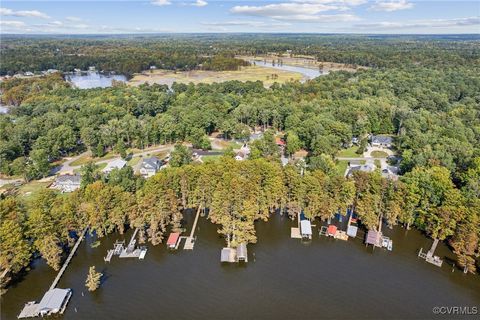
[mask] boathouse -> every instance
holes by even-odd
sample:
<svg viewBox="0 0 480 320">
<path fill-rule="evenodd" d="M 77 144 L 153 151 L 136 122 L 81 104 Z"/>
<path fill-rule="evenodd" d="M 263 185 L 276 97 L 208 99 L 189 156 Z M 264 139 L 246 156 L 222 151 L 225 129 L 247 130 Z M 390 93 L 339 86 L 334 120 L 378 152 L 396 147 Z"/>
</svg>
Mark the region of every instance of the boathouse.
<svg viewBox="0 0 480 320">
<path fill-rule="evenodd" d="M 302 238 L 312 239 L 312 231 L 311 222 L 308 220 L 301 220 L 300 223 L 300 229 Z"/>
<path fill-rule="evenodd" d="M 176 232 L 170 234 L 168 239 L 167 242 L 167 248 L 171 249 L 175 249 L 177 248 L 177 244 L 179 240 L 180 236 L 180 233 Z"/>
<path fill-rule="evenodd" d="M 382 234 L 380 231 L 370 230 L 369 230 L 367 234 L 366 241 L 366 245 L 371 244 L 378 247 L 382 247 Z"/>
<path fill-rule="evenodd" d="M 335 236 L 337 232 L 337 226 L 333 225 L 329 225 L 327 231 L 327 235 L 330 236 L 335 237 Z"/>
<path fill-rule="evenodd" d="M 242 243 L 238 245 L 236 249 L 236 258 L 237 262 L 243 261 L 244 262 L 248 262 L 248 257 L 247 248 L 245 243 Z"/>
<path fill-rule="evenodd" d="M 26 304 L 24 308 L 21 312 L 18 318 L 25 318 L 43 316 L 49 315 L 57 313 L 63 314 L 64 311 L 72 294 L 71 289 L 63 289 L 55 288 L 46 292 L 41 301 L 37 304 L 30 302 Z"/>
<path fill-rule="evenodd" d="M 226 247 L 221 250 L 221 262 L 225 262 L 232 263 L 236 261 L 236 249 Z"/>
</svg>

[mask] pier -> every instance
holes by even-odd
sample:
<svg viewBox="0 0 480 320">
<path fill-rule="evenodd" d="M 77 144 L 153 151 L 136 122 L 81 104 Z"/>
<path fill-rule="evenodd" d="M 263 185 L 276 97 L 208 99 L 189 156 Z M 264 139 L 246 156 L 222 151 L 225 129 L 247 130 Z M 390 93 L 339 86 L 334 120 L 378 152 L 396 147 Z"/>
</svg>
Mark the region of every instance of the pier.
<svg viewBox="0 0 480 320">
<path fill-rule="evenodd" d="M 50 287 L 39 303 L 31 301 L 26 304 L 18 316 L 19 319 L 49 315 L 58 313 L 63 314 L 70 299 L 72 294 L 72 289 L 60 289 L 56 287 L 60 279 L 68 266 L 85 235 L 88 228 L 87 226 L 82 232 L 64 263 Z"/>
<path fill-rule="evenodd" d="M 137 258 L 143 260 L 145 257 L 147 251 L 146 247 L 135 248 L 136 242 L 136 236 L 138 232 L 139 228 L 136 228 L 126 248 L 125 247 L 125 241 L 115 241 L 114 248 L 107 251 L 107 255 L 103 258 L 105 262 L 110 262 L 114 255 L 119 256 L 119 258 Z"/>
<path fill-rule="evenodd" d="M 189 236 L 187 237 L 186 238 L 183 250 L 193 250 L 194 245 L 196 240 L 196 237 L 194 237 L 194 233 L 196 229 L 201 210 L 201 206 L 199 206 L 197 210 L 195 219 L 193 224 L 192 229 Z"/>
</svg>

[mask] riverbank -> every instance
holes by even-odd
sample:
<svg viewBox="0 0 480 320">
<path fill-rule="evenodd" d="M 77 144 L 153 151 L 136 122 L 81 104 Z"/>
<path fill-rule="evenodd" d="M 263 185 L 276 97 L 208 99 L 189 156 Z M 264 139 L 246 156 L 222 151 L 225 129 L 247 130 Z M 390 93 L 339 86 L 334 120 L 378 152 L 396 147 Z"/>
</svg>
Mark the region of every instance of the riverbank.
<svg viewBox="0 0 480 320">
<path fill-rule="evenodd" d="M 452 273 L 450 267 L 437 268 L 417 258 L 416 253 L 421 246 L 428 247 L 432 241 L 415 230 L 407 231 L 399 227 L 383 230 L 396 243 L 393 253 L 365 246 L 361 239 L 342 241 L 319 236 L 315 232 L 312 242 L 305 244 L 290 237 L 290 228 L 296 224 L 285 216 L 273 215 L 268 222 L 256 222 L 258 243 L 249 247 L 249 263 L 245 265 L 230 264 L 222 265 L 219 261 L 220 249 L 226 244 L 216 231 L 218 226 L 200 217 L 196 234 L 197 240 L 193 251 L 168 251 L 163 243 L 157 246 L 148 245 L 148 253 L 144 260 L 117 259 L 108 264 L 103 261 L 106 252 L 116 240 L 129 239 L 132 229 L 124 235 L 112 234 L 102 239 L 100 246 L 91 249 L 92 237 L 87 238 L 80 246 L 66 273 L 59 282 L 59 287 L 72 288 L 74 293 L 63 319 L 154 319 L 160 317 L 167 319 L 301 319 L 331 318 L 354 319 L 390 318 L 431 319 L 438 317 L 432 313 L 433 306 L 472 306 L 480 303 L 480 282 L 477 276 L 465 275 L 458 270 Z M 14 319 L 25 302 L 40 298 L 57 274 L 41 260 L 36 260 L 31 271 L 2 297 L 1 319 Z M 93 293 L 88 293 L 84 284 L 89 265 L 94 265 L 106 276 L 100 289 Z M 442 242 L 436 252 L 441 256 L 454 257 Z M 189 231 L 195 215 L 189 212 L 185 217 Z"/>
</svg>

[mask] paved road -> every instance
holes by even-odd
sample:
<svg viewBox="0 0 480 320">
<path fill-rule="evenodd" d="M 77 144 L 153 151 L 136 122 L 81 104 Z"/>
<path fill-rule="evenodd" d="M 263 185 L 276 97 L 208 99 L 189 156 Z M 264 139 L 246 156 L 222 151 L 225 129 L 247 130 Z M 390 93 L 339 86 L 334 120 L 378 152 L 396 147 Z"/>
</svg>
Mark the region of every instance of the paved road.
<svg viewBox="0 0 480 320">
<path fill-rule="evenodd" d="M 67 173 L 73 174 L 74 170 L 81 168 L 81 165 L 77 166 L 71 166 L 71 163 L 82 157 L 91 155 L 92 154 L 88 151 L 77 156 L 70 158 L 59 166 L 53 169 L 51 173 L 54 174 L 69 174 Z M 173 145 L 166 145 L 159 147 L 150 149 L 133 154 L 131 158 L 142 157 L 147 156 L 156 153 L 166 151 L 170 151 L 173 149 Z M 116 160 L 121 159 L 121 157 L 113 157 L 115 158 L 104 159 L 106 160 L 93 161 L 97 164 L 109 163 Z"/>
</svg>

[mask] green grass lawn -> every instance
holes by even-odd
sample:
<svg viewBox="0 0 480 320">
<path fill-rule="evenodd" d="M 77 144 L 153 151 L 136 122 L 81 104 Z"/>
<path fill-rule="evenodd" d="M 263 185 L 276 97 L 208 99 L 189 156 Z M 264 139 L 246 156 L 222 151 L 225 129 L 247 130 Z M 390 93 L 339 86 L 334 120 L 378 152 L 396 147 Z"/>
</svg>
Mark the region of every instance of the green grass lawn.
<svg viewBox="0 0 480 320">
<path fill-rule="evenodd" d="M 100 171 L 104 169 L 107 165 L 107 163 L 102 163 L 100 164 L 96 164 L 97 169 Z M 74 174 L 81 173 L 81 168 L 76 168 L 78 169 L 74 169 Z"/>
<path fill-rule="evenodd" d="M 74 161 L 70 164 L 72 167 L 85 165 L 86 164 L 91 161 L 96 162 L 100 161 L 105 160 L 111 159 L 116 157 L 119 156 L 118 154 L 113 152 L 114 151 L 110 151 L 103 156 L 98 158 L 93 158 L 89 156 L 84 156 Z"/>
<path fill-rule="evenodd" d="M 202 156 L 201 158 L 204 163 L 214 162 L 215 161 L 219 161 L 222 156 L 223 155 L 205 155 L 207 156 Z"/>
<path fill-rule="evenodd" d="M 374 160 L 374 164 L 379 170 L 381 168 L 381 164 L 380 160 L 376 159 Z"/>
<path fill-rule="evenodd" d="M 387 153 L 383 151 L 378 151 L 376 150 L 371 152 L 371 156 L 377 158 L 387 158 L 388 156 L 388 154 Z"/>
<path fill-rule="evenodd" d="M 53 183 L 49 181 L 45 182 L 36 181 L 32 181 L 30 182 L 25 184 L 18 188 L 18 195 L 26 199 L 30 199 L 32 196 L 36 195 L 39 191 L 47 188 L 47 186 Z"/>
<path fill-rule="evenodd" d="M 138 164 L 142 159 L 141 157 L 133 157 L 132 159 L 127 162 L 127 164 L 133 167 L 134 166 Z"/>
<path fill-rule="evenodd" d="M 337 170 L 338 174 L 342 176 L 344 175 L 348 165 L 348 161 L 346 160 L 339 160 L 337 163 Z"/>
<path fill-rule="evenodd" d="M 338 152 L 337 156 L 340 157 L 349 157 L 354 158 L 363 157 L 363 154 L 357 154 L 356 151 L 358 150 L 358 146 L 354 146 L 347 149 L 343 149 Z"/>
</svg>

